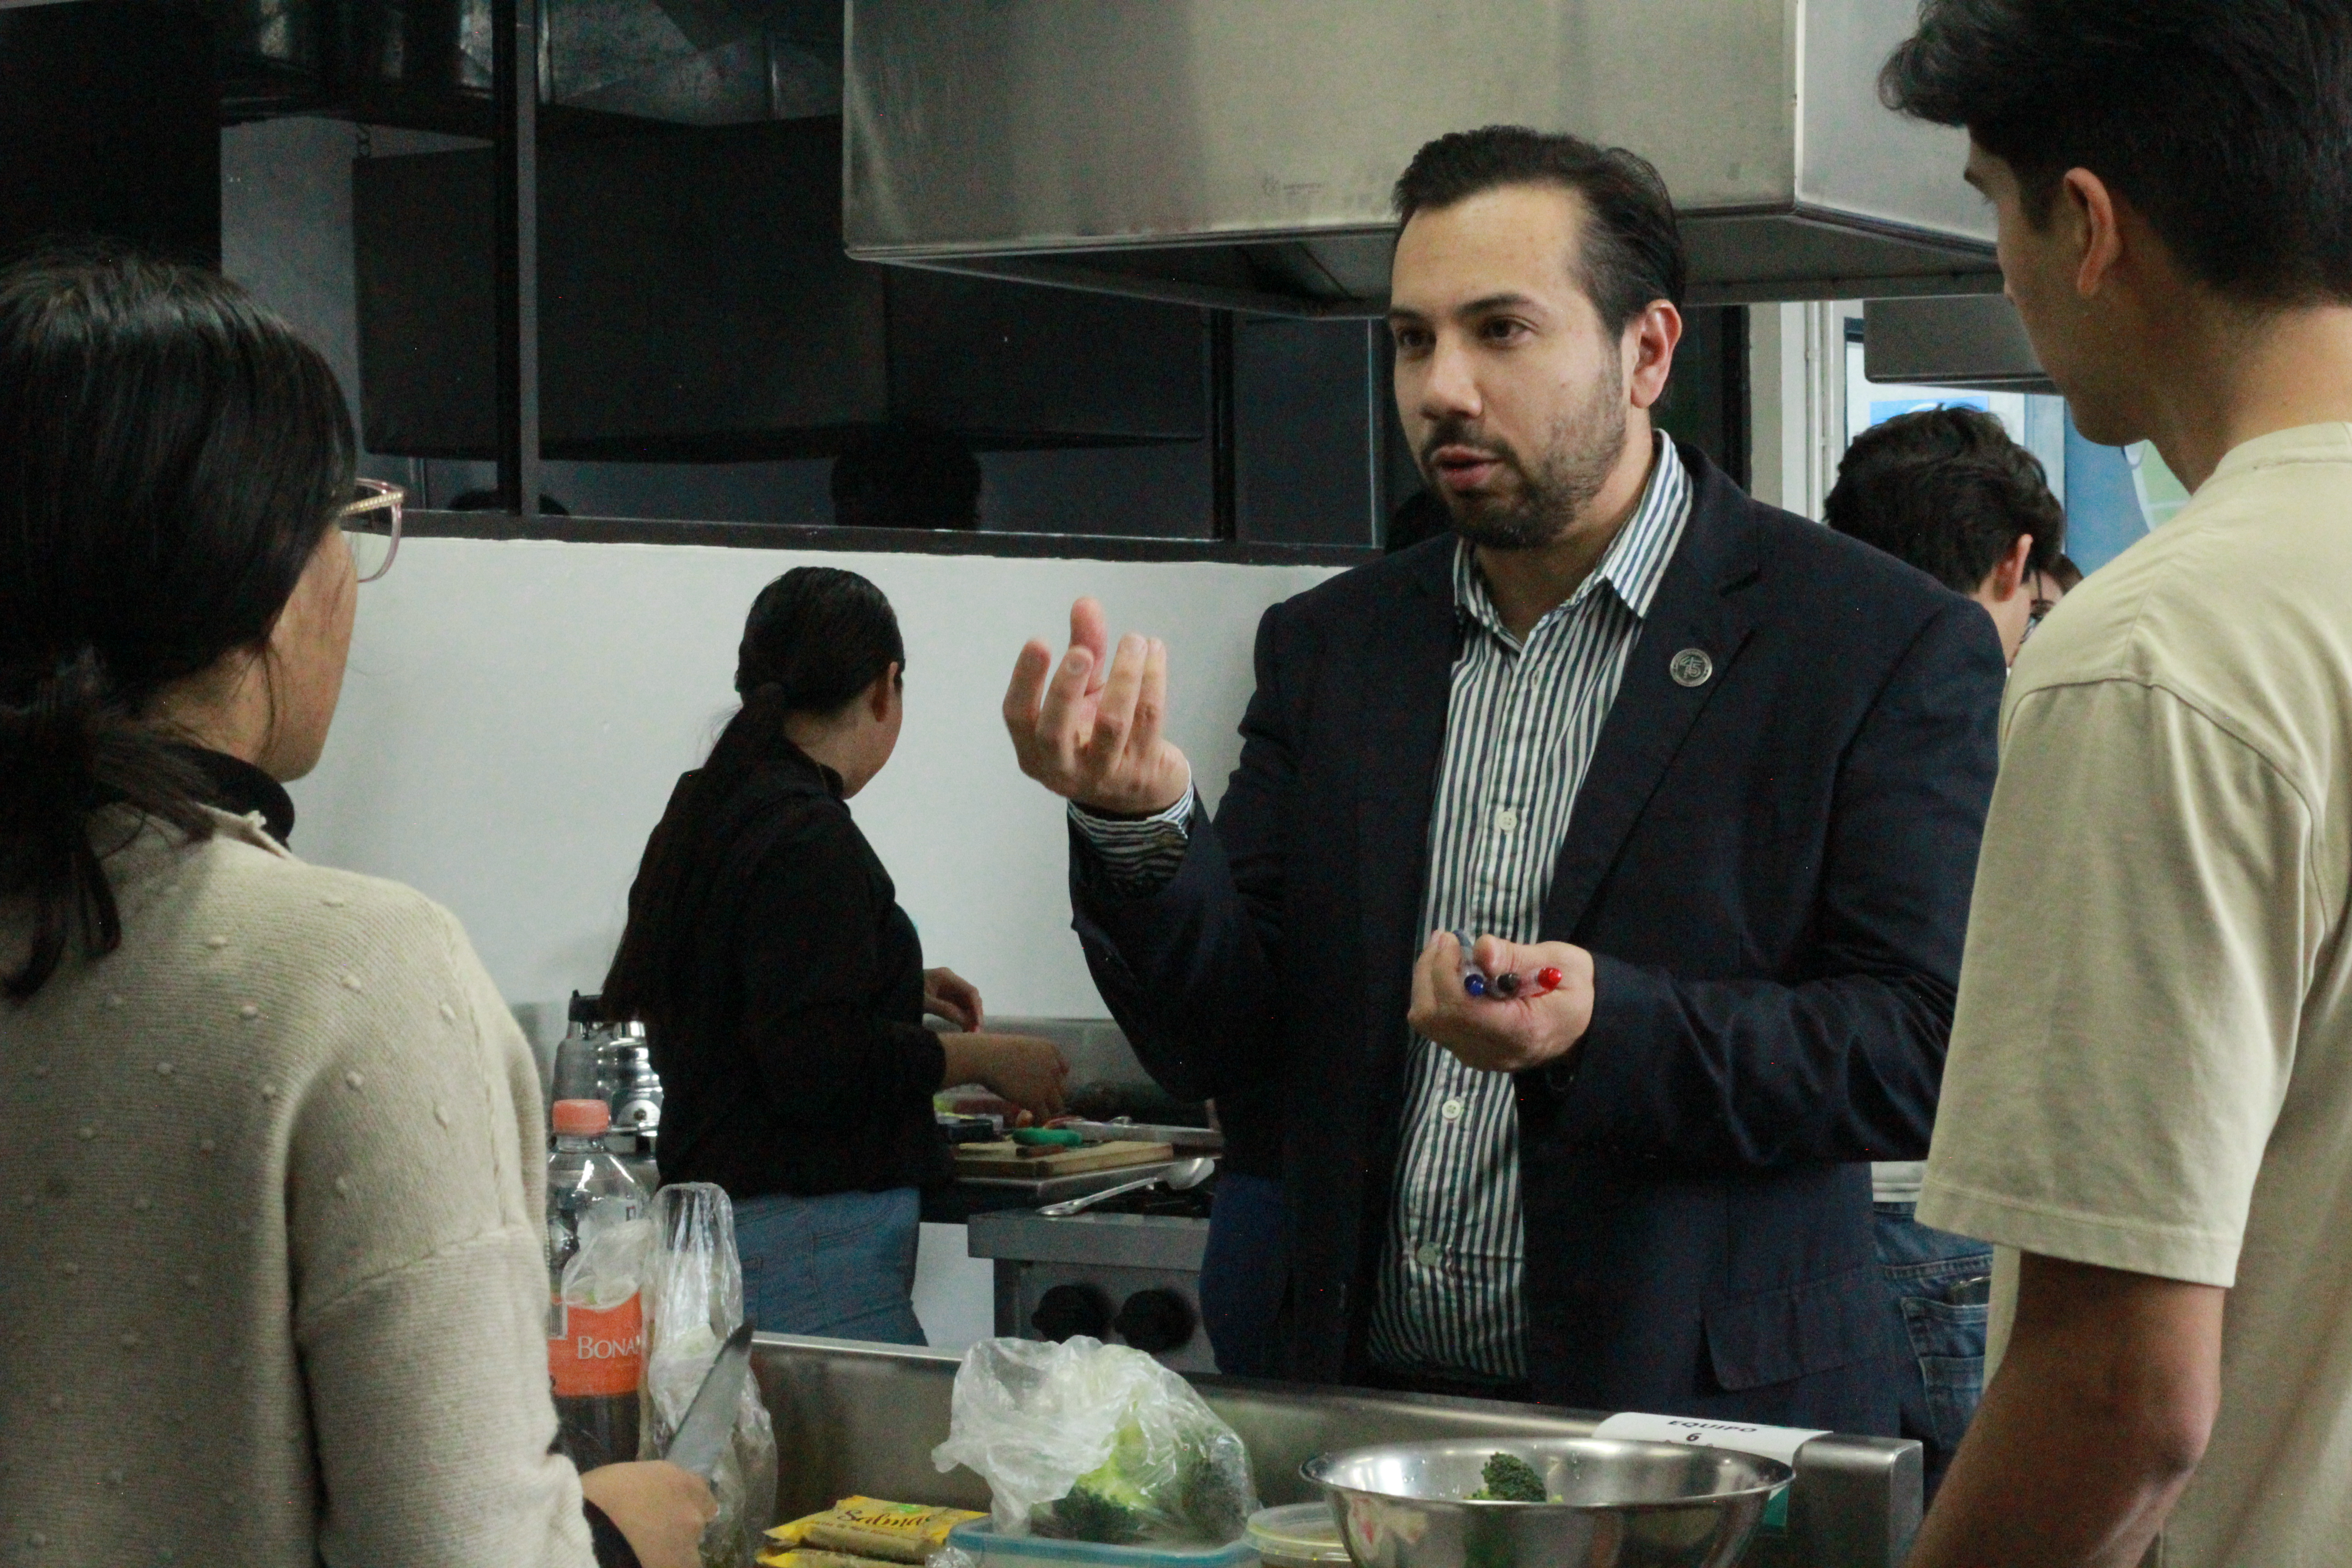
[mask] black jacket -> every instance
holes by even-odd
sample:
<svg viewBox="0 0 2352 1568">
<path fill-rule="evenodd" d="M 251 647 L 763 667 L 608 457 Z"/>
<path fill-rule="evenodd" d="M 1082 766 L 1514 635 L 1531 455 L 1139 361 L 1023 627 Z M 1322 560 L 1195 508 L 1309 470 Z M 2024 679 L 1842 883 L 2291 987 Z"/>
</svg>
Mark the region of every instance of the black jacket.
<svg viewBox="0 0 2352 1568">
<path fill-rule="evenodd" d="M 1748 498 L 1686 447 L 1696 484 L 1692 519 L 1659 589 L 1580 791 L 1547 901 L 1541 933 L 1596 953 L 1598 1002 L 1590 1032 L 1570 1063 L 1518 1077 L 1532 1383 L 1546 1401 L 1893 1434 L 1896 1420 L 1885 1298 L 1874 1257 L 1868 1161 L 1924 1156 L 1934 1114 L 1979 837 L 1992 781 L 2003 660 L 1984 612 L 1888 556 Z M 1102 993 L 1156 1077 L 1179 1094 L 1244 1083 L 1286 1108 L 1294 1373 L 1326 1382 L 1357 1375 L 1390 1207 L 1409 1039 L 1404 1016 L 1458 626 L 1447 537 L 1350 573 L 1266 612 L 1241 756 L 1213 825 L 1199 822 L 1180 873 L 1153 896 L 1118 900 L 1074 835 L 1075 921 Z M 1668 666 L 1690 647 L 1708 654 L 1714 673 L 1696 688 L 1677 684 Z"/>
<path fill-rule="evenodd" d="M 691 999 L 684 1015 L 657 1026 L 650 1044 L 666 1090 L 659 1158 L 665 1181 L 713 1181 L 738 1200 L 773 1194 L 809 1195 L 937 1184 L 951 1177 L 951 1159 L 931 1107 L 946 1065 L 938 1039 L 921 1025 L 923 993 L 920 943 L 887 873 L 848 814 L 836 776 L 794 749 L 746 778 L 718 808 L 702 862 L 690 869 L 686 907 L 694 910 L 676 994 Z"/>
</svg>

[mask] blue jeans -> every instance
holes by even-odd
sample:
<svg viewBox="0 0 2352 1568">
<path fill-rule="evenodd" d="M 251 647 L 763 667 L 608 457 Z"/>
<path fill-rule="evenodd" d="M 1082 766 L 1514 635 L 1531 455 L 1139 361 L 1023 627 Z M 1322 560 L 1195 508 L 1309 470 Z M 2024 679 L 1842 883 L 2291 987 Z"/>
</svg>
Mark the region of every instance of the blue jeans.
<svg viewBox="0 0 2352 1568">
<path fill-rule="evenodd" d="M 1927 1227 L 1915 1218 L 1915 1204 L 1881 1202 L 1874 1205 L 1877 1252 L 1904 1337 L 1913 1353 L 1916 1377 L 1906 1385 L 1901 1403 L 1902 1435 L 1923 1442 L 1928 1495 L 1937 1487 L 1974 1414 L 1982 1393 L 1992 1252 L 1983 1242 Z"/>
<path fill-rule="evenodd" d="M 1287 1282 L 1286 1228 L 1284 1184 L 1278 1180 L 1223 1172 L 1218 1174 L 1198 1290 L 1203 1325 L 1221 1373 L 1264 1377 L 1278 1376 L 1283 1369 L 1279 1321 Z"/>
<path fill-rule="evenodd" d="M 734 1207 L 736 1241 L 743 1269 L 745 1313 L 760 1331 L 921 1345 L 927 1342 L 911 1301 L 919 1233 L 919 1193 L 909 1187 L 877 1193 L 853 1192 L 812 1198 L 778 1194 L 740 1201 Z"/>
</svg>

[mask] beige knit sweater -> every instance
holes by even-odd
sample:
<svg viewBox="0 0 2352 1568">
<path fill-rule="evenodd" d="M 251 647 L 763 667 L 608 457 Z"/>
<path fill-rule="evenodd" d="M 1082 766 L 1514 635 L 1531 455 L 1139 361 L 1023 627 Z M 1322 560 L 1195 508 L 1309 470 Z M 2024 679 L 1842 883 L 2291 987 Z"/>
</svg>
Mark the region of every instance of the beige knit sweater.
<svg viewBox="0 0 2352 1568">
<path fill-rule="evenodd" d="M 300 863 L 247 821 L 224 816 L 214 841 L 181 847 L 151 830 L 107 861 L 123 909 L 123 947 L 94 962 L 74 959 L 27 1005 L 0 1004 L 0 1563 L 108 1568 L 177 1562 L 265 1568 L 516 1568 L 593 1563 L 575 1472 L 548 1451 L 555 1426 L 545 1366 L 539 1085 L 528 1049 L 454 917 L 409 889 Z M 25 920 L 0 912 L 0 960 L 21 961 Z"/>
</svg>

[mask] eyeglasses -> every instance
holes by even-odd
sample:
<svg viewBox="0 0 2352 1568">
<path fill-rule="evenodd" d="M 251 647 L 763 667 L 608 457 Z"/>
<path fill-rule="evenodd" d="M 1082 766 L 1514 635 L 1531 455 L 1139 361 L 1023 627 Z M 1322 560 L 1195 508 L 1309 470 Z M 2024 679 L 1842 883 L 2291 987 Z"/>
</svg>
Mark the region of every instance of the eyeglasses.
<svg viewBox="0 0 2352 1568">
<path fill-rule="evenodd" d="M 2063 589 L 2053 592 L 2054 583 L 2039 571 L 2032 574 L 2029 584 L 2030 599 L 2029 618 L 2021 643 L 2031 637 L 2063 596 Z"/>
<path fill-rule="evenodd" d="M 336 517 L 353 557 L 358 583 L 366 584 L 381 578 L 389 571 L 398 549 L 405 492 L 402 487 L 380 479 L 360 479 L 355 498 L 340 510 Z"/>
</svg>

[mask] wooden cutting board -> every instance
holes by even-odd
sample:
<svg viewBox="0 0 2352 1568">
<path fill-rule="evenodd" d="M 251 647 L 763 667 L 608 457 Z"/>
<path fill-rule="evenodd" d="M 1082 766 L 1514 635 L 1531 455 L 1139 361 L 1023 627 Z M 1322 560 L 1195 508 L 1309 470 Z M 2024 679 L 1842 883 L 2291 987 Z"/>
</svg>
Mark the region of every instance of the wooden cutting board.
<svg viewBox="0 0 2352 1568">
<path fill-rule="evenodd" d="M 1135 1165 L 1170 1162 L 1174 1156 L 1170 1143 L 1118 1141 L 1078 1147 L 1043 1146 L 1033 1149 L 1004 1142 L 957 1145 L 955 1152 L 955 1172 L 960 1176 L 1041 1180 Z"/>
</svg>

